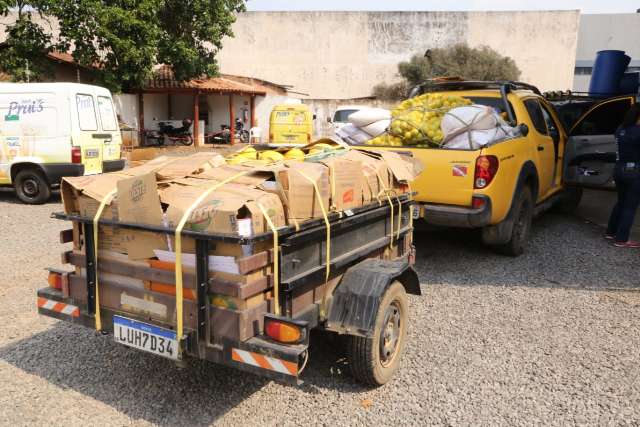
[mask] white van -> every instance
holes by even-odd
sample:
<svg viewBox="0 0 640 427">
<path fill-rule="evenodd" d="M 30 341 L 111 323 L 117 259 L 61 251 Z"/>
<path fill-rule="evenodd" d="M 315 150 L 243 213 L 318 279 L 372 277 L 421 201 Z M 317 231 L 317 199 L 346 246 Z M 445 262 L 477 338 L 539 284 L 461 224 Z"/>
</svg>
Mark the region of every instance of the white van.
<svg viewBox="0 0 640 427">
<path fill-rule="evenodd" d="M 332 118 L 328 118 L 327 121 L 332 124 L 332 128 L 333 134 L 344 126 L 349 123 L 348 117 L 352 114 L 365 108 L 369 108 L 367 106 L 357 105 L 345 105 L 337 107 L 335 111 Z"/>
<path fill-rule="evenodd" d="M 120 170 L 124 168 L 124 161 L 121 157 L 121 135 L 110 91 L 99 86 L 71 83 L 0 83 L 0 185 L 14 185 L 19 200 L 32 204 L 44 203 L 49 199 L 52 186 L 58 186 L 62 177 L 87 175 Z"/>
</svg>

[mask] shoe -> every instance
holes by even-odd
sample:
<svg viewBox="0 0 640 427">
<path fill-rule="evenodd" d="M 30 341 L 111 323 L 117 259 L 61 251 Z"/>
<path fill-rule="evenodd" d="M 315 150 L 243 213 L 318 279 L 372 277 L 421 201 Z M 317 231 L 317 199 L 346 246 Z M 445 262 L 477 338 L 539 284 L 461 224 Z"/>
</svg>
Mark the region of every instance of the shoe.
<svg viewBox="0 0 640 427">
<path fill-rule="evenodd" d="M 612 240 L 616 237 L 614 235 L 610 234 L 606 234 L 605 233 L 604 238 L 608 240 Z"/>
<path fill-rule="evenodd" d="M 640 248 L 640 242 L 633 241 L 619 242 L 618 243 L 617 241 L 612 244 L 616 247 L 627 248 Z"/>
</svg>

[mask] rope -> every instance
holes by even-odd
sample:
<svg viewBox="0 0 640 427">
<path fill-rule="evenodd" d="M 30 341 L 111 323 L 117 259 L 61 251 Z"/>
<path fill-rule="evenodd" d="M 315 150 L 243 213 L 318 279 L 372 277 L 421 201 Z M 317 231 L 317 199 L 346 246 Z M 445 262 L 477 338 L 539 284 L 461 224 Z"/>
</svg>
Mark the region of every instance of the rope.
<svg viewBox="0 0 640 427">
<path fill-rule="evenodd" d="M 175 267 L 176 295 L 176 306 L 177 324 L 176 328 L 177 340 L 180 341 L 183 336 L 183 288 L 182 265 L 182 246 L 181 233 L 187 221 L 197 206 L 210 194 L 217 189 L 233 180 L 252 172 L 250 171 L 243 171 L 228 178 L 214 185 L 202 193 L 184 213 L 175 231 L 175 252 L 176 256 Z"/>
<path fill-rule="evenodd" d="M 117 188 L 111 191 L 103 198 L 93 219 L 94 254 L 95 284 L 95 328 L 98 332 L 102 330 L 99 295 L 98 268 L 98 234 L 99 220 L 105 207 L 117 193 Z"/>
</svg>

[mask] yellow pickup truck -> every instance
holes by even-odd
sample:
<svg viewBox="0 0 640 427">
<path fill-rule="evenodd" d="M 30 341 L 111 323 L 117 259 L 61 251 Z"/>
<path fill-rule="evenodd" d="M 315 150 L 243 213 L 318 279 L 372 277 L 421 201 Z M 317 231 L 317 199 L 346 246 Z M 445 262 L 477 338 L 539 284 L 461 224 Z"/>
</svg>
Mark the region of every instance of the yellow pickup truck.
<svg viewBox="0 0 640 427">
<path fill-rule="evenodd" d="M 426 83 L 413 89 L 410 96 L 418 96 L 429 91 L 466 98 L 474 103 L 492 107 L 508 118 L 511 125 L 519 127 L 519 136 L 502 140 L 475 150 L 432 148 L 389 147 L 385 148 L 417 158 L 424 164 L 424 171 L 413 184 L 419 208 L 416 214 L 430 224 L 466 228 L 481 228 L 483 242 L 505 255 L 518 256 L 524 252 L 533 217 L 557 203 L 566 211 L 576 207 L 582 195 L 582 187 L 605 187 L 611 185 L 616 148 L 613 134 L 628 108 L 636 101 L 634 96 L 623 96 L 604 100 L 588 99 L 560 102 L 558 110 L 533 86 L 518 82 L 443 81 Z"/>
</svg>

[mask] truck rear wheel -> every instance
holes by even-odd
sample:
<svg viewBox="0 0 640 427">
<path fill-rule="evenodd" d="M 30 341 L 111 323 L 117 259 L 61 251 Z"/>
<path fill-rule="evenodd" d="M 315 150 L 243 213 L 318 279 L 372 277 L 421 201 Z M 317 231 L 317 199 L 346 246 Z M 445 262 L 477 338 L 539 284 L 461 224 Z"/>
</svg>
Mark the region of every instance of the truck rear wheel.
<svg viewBox="0 0 640 427">
<path fill-rule="evenodd" d="M 49 200 L 51 193 L 51 189 L 49 183 L 42 172 L 37 169 L 31 168 L 29 169 L 24 169 L 17 173 L 14 182 L 14 186 L 17 196 L 23 203 L 30 204 L 42 204 Z"/>
<path fill-rule="evenodd" d="M 400 282 L 394 281 L 386 290 L 377 312 L 373 337 L 369 338 L 354 336 L 347 336 L 347 355 L 353 376 L 360 382 L 374 386 L 380 386 L 389 381 L 399 367 L 405 345 L 407 329 L 408 307 L 407 297 L 404 288 Z"/>
<path fill-rule="evenodd" d="M 516 201 L 513 207 L 513 225 L 510 239 L 507 243 L 494 246 L 497 251 L 502 254 L 515 257 L 523 254 L 529 237 L 533 217 L 534 205 L 531 190 L 527 185 L 518 193 Z"/>
</svg>

